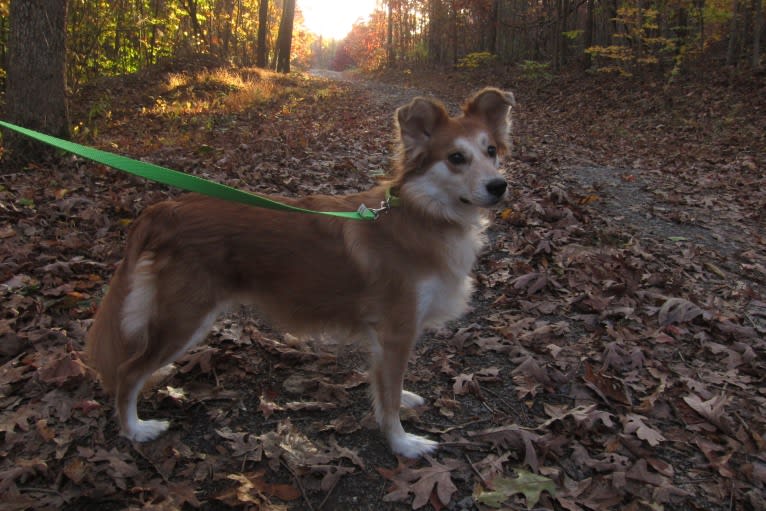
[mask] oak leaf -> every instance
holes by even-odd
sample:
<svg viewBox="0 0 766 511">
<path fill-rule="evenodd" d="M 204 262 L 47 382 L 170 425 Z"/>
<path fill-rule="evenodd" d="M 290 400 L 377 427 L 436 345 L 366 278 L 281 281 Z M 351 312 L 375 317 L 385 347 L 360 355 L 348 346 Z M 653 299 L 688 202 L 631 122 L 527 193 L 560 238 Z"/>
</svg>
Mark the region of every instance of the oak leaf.
<svg viewBox="0 0 766 511">
<path fill-rule="evenodd" d="M 728 426 L 725 424 L 723 415 L 726 405 L 731 401 L 731 397 L 721 394 L 715 396 L 704 402 L 700 397 L 695 394 L 683 397 L 684 402 L 692 408 L 696 412 L 718 428 L 725 432 L 729 430 Z"/>
<path fill-rule="evenodd" d="M 525 496 L 527 509 L 531 509 L 536 506 L 540 498 L 542 491 L 548 491 L 551 495 L 555 495 L 556 489 L 556 485 L 551 479 L 537 475 L 533 473 L 522 470 L 516 470 L 518 477 L 514 478 L 499 477 L 490 482 L 493 490 L 484 490 L 478 487 L 474 490 L 474 500 L 479 503 L 496 508 L 502 507 L 503 503 L 514 495 L 520 493 Z"/>
<path fill-rule="evenodd" d="M 658 312 L 658 321 L 661 326 L 666 326 L 675 323 L 685 323 L 690 321 L 699 316 L 704 314 L 703 310 L 695 304 L 683 298 L 668 298 Z"/>
<path fill-rule="evenodd" d="M 648 426 L 643 422 L 646 418 L 638 414 L 628 413 L 622 419 L 625 432 L 629 434 L 635 433 L 638 438 L 644 440 L 652 446 L 657 446 L 661 442 L 666 440 L 664 436 L 658 431 Z"/>
<path fill-rule="evenodd" d="M 610 403 L 610 400 L 618 402 L 622 404 L 631 405 L 631 399 L 627 387 L 622 379 L 607 374 L 603 371 L 594 371 L 591 365 L 586 361 L 584 364 L 584 373 L 583 378 L 587 386 L 596 392 L 605 402 Z"/>
<path fill-rule="evenodd" d="M 434 504 L 444 506 L 448 505 L 452 495 L 457 489 L 451 478 L 451 471 L 463 466 L 463 462 L 453 459 L 448 459 L 442 464 L 428 456 L 424 456 L 431 466 L 415 469 L 401 464 L 393 471 L 378 469 L 381 474 L 394 483 L 394 489 L 383 497 L 383 501 L 388 502 L 405 500 L 411 492 L 414 496 L 411 509 L 418 509 L 426 505 L 430 501 Z M 438 500 L 434 501 L 431 498 L 433 492 Z"/>
</svg>

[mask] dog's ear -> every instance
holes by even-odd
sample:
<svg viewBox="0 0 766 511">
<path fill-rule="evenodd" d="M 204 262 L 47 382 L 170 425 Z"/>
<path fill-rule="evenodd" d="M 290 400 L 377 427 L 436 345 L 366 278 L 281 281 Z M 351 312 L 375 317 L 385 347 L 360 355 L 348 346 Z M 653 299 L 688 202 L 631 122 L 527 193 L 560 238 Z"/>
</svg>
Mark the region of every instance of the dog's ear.
<svg viewBox="0 0 766 511">
<path fill-rule="evenodd" d="M 399 129 L 400 137 L 405 150 L 409 153 L 429 140 L 437 127 L 448 120 L 448 115 L 443 105 L 437 101 L 428 98 L 418 97 L 406 105 L 399 108 L 396 112 L 396 122 Z"/>
<path fill-rule="evenodd" d="M 492 131 L 499 149 L 506 152 L 510 144 L 509 137 L 511 125 L 510 115 L 511 107 L 515 105 L 515 99 L 513 93 L 495 88 L 488 87 L 469 98 L 463 107 L 464 114 L 468 117 L 476 117 L 483 121 Z"/>
</svg>

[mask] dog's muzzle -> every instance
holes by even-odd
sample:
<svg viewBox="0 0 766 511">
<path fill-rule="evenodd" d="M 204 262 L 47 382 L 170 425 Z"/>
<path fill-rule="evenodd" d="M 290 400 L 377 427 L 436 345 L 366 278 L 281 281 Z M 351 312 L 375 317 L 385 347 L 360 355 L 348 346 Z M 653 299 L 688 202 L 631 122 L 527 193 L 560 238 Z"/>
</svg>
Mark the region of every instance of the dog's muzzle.
<svg viewBox="0 0 766 511">
<path fill-rule="evenodd" d="M 486 185 L 486 189 L 489 194 L 498 200 L 502 198 L 507 188 L 507 183 L 505 179 L 500 178 L 496 178 L 489 181 Z"/>
</svg>

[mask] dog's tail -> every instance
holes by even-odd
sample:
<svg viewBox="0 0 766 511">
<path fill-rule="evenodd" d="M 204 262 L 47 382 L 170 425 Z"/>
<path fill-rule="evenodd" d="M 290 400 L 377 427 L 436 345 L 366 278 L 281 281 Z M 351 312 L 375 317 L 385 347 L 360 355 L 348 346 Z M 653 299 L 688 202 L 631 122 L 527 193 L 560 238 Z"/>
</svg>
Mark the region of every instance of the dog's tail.
<svg viewBox="0 0 766 511">
<path fill-rule="evenodd" d="M 127 252 L 110 282 L 107 293 L 100 304 L 91 327 L 86 336 L 86 354 L 88 364 L 99 373 L 104 389 L 113 394 L 116 390 L 118 368 L 125 362 L 144 351 L 147 343 L 149 323 L 156 308 L 156 274 L 154 266 L 154 253 L 146 249 L 153 230 L 150 215 L 144 214 L 135 223 L 128 237 Z"/>
</svg>

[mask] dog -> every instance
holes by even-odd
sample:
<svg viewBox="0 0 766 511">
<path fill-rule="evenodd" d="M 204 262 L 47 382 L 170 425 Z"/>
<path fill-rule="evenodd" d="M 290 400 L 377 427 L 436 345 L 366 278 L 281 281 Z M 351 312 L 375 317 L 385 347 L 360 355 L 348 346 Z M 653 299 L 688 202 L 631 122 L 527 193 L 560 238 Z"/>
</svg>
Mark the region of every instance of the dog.
<svg viewBox="0 0 766 511">
<path fill-rule="evenodd" d="M 399 408 L 423 405 L 423 397 L 402 389 L 406 367 L 417 338 L 425 329 L 436 328 L 465 312 L 474 285 L 470 272 L 485 241 L 487 210 L 502 201 L 508 184 L 500 171 L 501 158 L 509 152 L 513 94 L 496 88 L 486 88 L 467 99 L 459 115 L 451 117 L 441 102 L 419 96 L 395 112 L 397 150 L 391 175 L 368 191 L 342 196 L 314 195 L 299 199 L 276 198 L 288 204 L 312 210 L 355 210 L 362 204 L 383 204 L 377 220 L 365 222 L 300 213 L 275 211 L 193 194 L 149 206 L 131 226 L 124 254 L 86 336 L 87 361 L 100 376 L 104 389 L 114 395 L 121 434 L 138 443 L 154 439 L 169 427 L 168 421 L 139 419 L 137 411 L 138 395 L 150 376 L 205 339 L 219 313 L 236 304 L 250 304 L 269 321 L 295 335 L 323 334 L 370 342 L 371 360 L 369 375 L 375 417 L 393 452 L 412 459 L 436 450 L 437 442 L 405 432 L 400 421 Z"/>
</svg>

